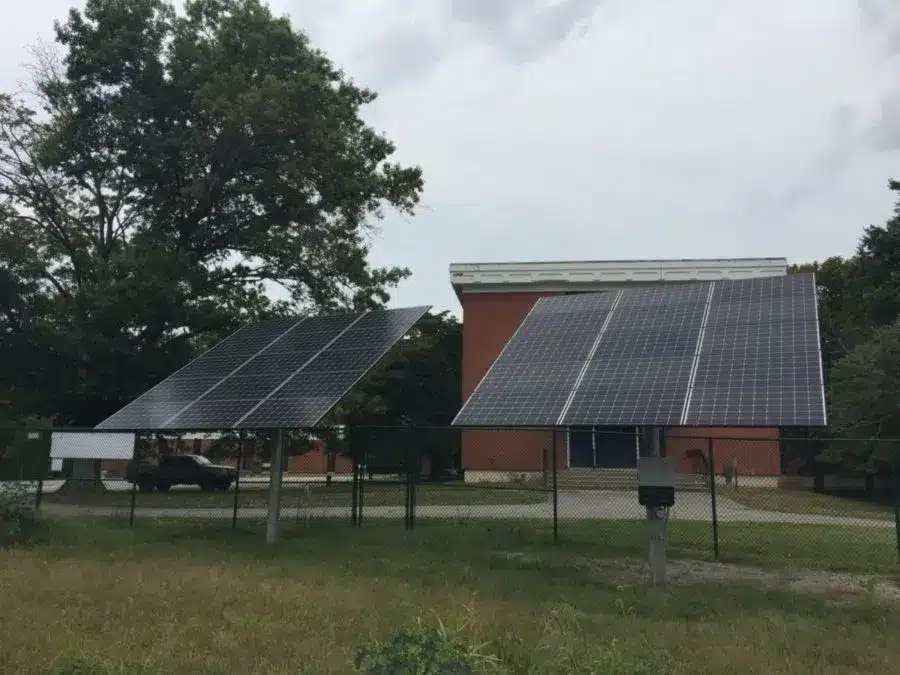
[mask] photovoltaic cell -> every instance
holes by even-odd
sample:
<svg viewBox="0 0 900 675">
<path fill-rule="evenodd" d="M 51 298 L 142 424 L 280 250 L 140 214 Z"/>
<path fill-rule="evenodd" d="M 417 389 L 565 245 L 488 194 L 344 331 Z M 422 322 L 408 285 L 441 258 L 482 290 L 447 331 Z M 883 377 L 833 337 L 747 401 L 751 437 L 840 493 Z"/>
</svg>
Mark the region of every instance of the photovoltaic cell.
<svg viewBox="0 0 900 675">
<path fill-rule="evenodd" d="M 457 425 L 500 426 L 555 425 L 596 339 L 598 332 L 617 298 L 615 293 L 592 293 L 560 296 L 539 299 L 482 381 L 470 396 L 454 421 Z"/>
<path fill-rule="evenodd" d="M 99 429 L 126 429 L 131 430 L 248 428 L 248 424 L 235 425 L 246 419 L 256 421 L 264 411 L 268 420 L 277 420 L 279 427 L 311 426 L 320 419 L 429 308 L 419 307 L 407 309 L 275 319 L 245 326 L 95 427 Z M 323 366 L 300 378 L 294 376 L 323 357 Z M 276 406 L 273 396 L 276 391 L 291 396 Z M 330 346 L 344 349 L 340 357 L 330 357 Z M 318 416 L 313 422 L 309 421 L 317 412 Z"/>
</svg>

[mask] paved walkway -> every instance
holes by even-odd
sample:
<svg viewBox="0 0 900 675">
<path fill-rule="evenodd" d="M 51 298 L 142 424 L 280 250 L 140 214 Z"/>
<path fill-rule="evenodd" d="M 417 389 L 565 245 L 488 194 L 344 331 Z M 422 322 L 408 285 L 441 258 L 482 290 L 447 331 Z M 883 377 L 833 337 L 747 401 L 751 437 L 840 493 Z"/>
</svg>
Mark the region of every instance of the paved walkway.
<svg viewBox="0 0 900 675">
<path fill-rule="evenodd" d="M 636 491 L 561 491 L 558 496 L 558 515 L 561 520 L 641 520 L 645 518 L 645 510 L 639 505 Z M 750 509 L 726 497 L 719 497 L 717 501 L 717 515 L 719 522 L 741 522 L 846 525 L 894 528 L 893 521 L 808 514 L 783 513 Z M 474 519 L 533 519 L 548 520 L 552 518 L 552 497 L 545 502 L 533 504 L 479 505 L 420 505 L 415 508 L 417 518 Z M 671 509 L 670 520 L 710 522 L 712 518 L 709 496 L 703 493 L 681 492 L 676 495 L 676 505 Z M 149 508 L 137 506 L 136 517 L 173 518 L 226 519 L 232 518 L 232 508 Z M 69 516 L 87 515 L 96 516 L 119 516 L 129 514 L 129 505 L 114 507 L 79 506 L 46 503 L 40 508 L 46 513 Z M 284 519 L 350 518 L 350 504 L 343 506 L 297 508 L 284 504 L 281 512 Z M 364 518 L 404 519 L 404 506 L 364 506 Z M 246 507 L 238 509 L 238 516 L 243 519 L 261 519 L 267 516 L 267 508 Z"/>
</svg>

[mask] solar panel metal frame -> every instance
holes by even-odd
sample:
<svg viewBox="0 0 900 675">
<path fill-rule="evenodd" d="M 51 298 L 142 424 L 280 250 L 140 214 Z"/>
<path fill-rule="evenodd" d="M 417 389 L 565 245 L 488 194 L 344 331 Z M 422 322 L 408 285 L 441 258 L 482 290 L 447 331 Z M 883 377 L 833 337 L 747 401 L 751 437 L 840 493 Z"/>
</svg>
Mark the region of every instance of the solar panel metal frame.
<svg viewBox="0 0 900 675">
<path fill-rule="evenodd" d="M 360 382 L 431 307 L 426 305 L 407 308 L 327 315 L 298 317 L 289 319 L 275 319 L 245 325 L 183 366 L 94 427 L 97 431 L 156 431 L 283 428 L 315 427 L 347 393 Z M 337 395 L 328 399 L 334 401 L 314 419 L 303 419 L 304 424 L 252 425 L 239 424 L 273 395 L 311 364 L 333 344 L 348 333 L 353 326 L 372 315 L 396 315 L 405 317 L 394 332 L 392 340 L 387 340 L 374 360 L 367 360 L 341 372 L 355 374 L 355 379 Z M 310 356 L 311 350 L 306 351 L 307 359 L 278 381 L 264 397 L 242 398 L 238 395 L 222 398 L 205 398 L 212 392 L 237 377 L 265 377 L 245 368 L 257 358 L 308 321 L 333 317 L 352 317 L 348 324 L 341 328 Z M 240 344 L 240 338 L 255 329 L 263 332 L 268 323 L 274 330 L 270 339 L 226 372 L 214 378 L 179 378 L 184 372 L 217 358 L 216 354 L 227 354 L 227 343 Z M 141 418 L 140 403 L 156 396 L 160 399 L 155 405 L 164 407 L 167 402 L 165 397 L 166 385 L 176 385 L 201 380 L 211 385 L 189 401 L 182 400 L 177 410 L 170 409 L 161 423 L 145 424 L 118 424 L 115 418 L 126 417 L 130 412 L 136 418 Z M 211 423 L 178 423 L 183 418 L 192 419 L 190 413 L 197 403 L 204 402 L 222 408 L 236 401 L 253 402 L 238 413 L 226 416 L 235 419 L 234 424 L 225 424 L 220 421 Z M 328 377 L 332 370 L 316 371 L 320 377 Z M 143 417 L 152 417 L 153 406 Z M 294 351 L 284 351 L 288 358 Z M 369 350 L 369 355 L 375 354 L 375 350 Z M 285 325 L 287 329 L 277 330 Z"/>
<path fill-rule="evenodd" d="M 504 420 L 486 413 L 475 415 L 469 407 L 473 400 L 478 404 L 477 393 L 491 377 L 494 367 L 501 359 L 511 344 L 517 340 L 523 325 L 531 319 L 532 313 L 528 314 L 466 401 L 452 422 L 452 426 L 477 428 L 506 426 L 514 427 L 555 428 L 587 424 L 595 426 L 630 424 L 641 426 L 701 426 L 706 427 L 755 426 L 816 426 L 827 422 L 825 407 L 824 384 L 814 275 L 809 274 L 707 282 L 692 282 L 648 287 L 659 291 L 675 293 L 674 289 L 690 287 L 707 290 L 693 350 L 684 359 L 689 359 L 689 378 L 682 389 L 680 385 L 668 418 L 620 419 L 586 419 L 571 412 L 572 402 L 578 393 L 603 341 L 608 325 L 616 325 L 615 311 L 610 313 L 598 330 L 595 347 L 585 360 L 582 371 L 572 390 L 572 395 L 560 412 L 555 424 L 546 423 L 544 419 L 532 418 L 527 424 L 511 416 Z M 802 288 L 804 281 L 796 281 L 802 290 L 794 295 L 791 288 L 786 291 L 786 298 L 799 297 L 801 304 L 812 302 L 813 317 L 803 315 L 797 322 L 811 332 L 814 323 L 816 341 L 807 345 L 808 349 L 797 355 L 811 362 L 808 366 L 816 377 L 812 387 L 804 389 L 808 400 L 821 404 L 821 418 L 817 410 L 804 418 L 769 420 L 751 419 L 752 424 L 738 422 L 739 415 L 728 414 L 729 419 L 707 420 L 691 414 L 696 380 L 705 376 L 703 370 L 704 340 L 710 314 L 714 309 L 716 286 L 741 285 L 745 283 L 752 294 L 752 282 L 768 281 L 773 284 L 793 284 L 797 277 L 810 276 L 809 288 Z M 619 293 L 620 297 L 635 297 L 648 292 L 648 288 L 636 287 L 583 294 L 599 297 Z M 745 324 L 764 328 L 774 323 L 763 321 Z M 679 398 L 682 402 L 681 414 L 676 417 L 674 404 Z M 538 299 L 537 303 L 559 301 L 562 296 Z M 760 299 L 761 306 L 765 306 L 765 299 Z"/>
</svg>

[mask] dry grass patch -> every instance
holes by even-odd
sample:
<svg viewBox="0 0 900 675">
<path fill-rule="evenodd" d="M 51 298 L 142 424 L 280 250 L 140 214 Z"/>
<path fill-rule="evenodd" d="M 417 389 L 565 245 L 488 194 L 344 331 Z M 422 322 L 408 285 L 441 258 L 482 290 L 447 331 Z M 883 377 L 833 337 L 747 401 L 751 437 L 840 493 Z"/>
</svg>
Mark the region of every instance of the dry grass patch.
<svg viewBox="0 0 900 675">
<path fill-rule="evenodd" d="M 482 645 L 489 673 L 808 673 L 892 672 L 900 658 L 900 612 L 860 593 L 837 609 L 826 596 L 734 580 L 675 584 L 663 591 L 650 590 L 637 578 L 613 573 L 623 542 L 613 541 L 606 557 L 601 555 L 609 530 L 579 530 L 580 542 L 554 547 L 540 526 L 503 523 L 434 523 L 407 533 L 396 524 L 373 523 L 356 530 L 335 522 L 286 527 L 284 542 L 275 548 L 262 545 L 262 530 L 246 526 L 235 533 L 214 523 L 140 521 L 134 531 L 103 519 L 49 523 L 41 540 L 27 549 L 0 552 L 0 583 L 5 597 L 0 606 L 0 673 L 299 673 L 353 672 L 352 661 L 360 645 L 420 626 L 440 626 L 467 645 Z M 637 540 L 630 555 L 640 554 Z"/>
</svg>

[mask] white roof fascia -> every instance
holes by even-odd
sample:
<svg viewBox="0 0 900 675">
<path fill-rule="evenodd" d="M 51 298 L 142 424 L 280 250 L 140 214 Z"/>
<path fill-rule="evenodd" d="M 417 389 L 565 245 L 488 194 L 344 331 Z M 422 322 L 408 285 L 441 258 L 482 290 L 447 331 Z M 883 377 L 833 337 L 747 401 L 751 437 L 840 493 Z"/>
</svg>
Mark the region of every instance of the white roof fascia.
<svg viewBox="0 0 900 675">
<path fill-rule="evenodd" d="M 662 260 L 537 262 L 455 263 L 450 265 L 451 282 L 457 294 L 481 292 L 564 291 L 588 291 L 633 284 L 755 278 L 786 275 L 788 266 L 787 258 L 741 258 L 737 259 L 696 259 Z"/>
</svg>

